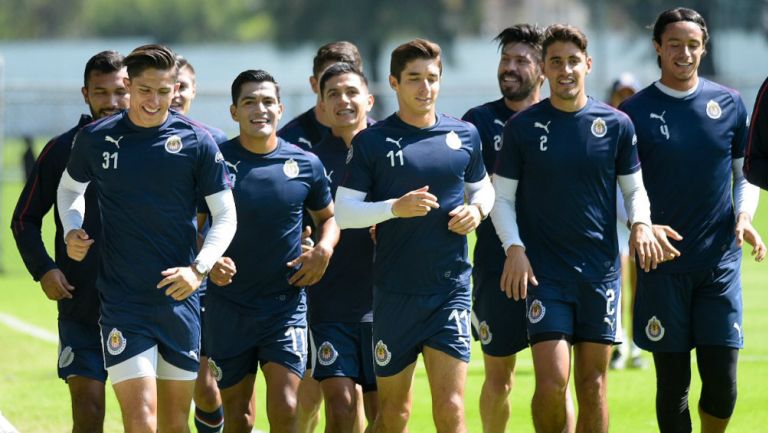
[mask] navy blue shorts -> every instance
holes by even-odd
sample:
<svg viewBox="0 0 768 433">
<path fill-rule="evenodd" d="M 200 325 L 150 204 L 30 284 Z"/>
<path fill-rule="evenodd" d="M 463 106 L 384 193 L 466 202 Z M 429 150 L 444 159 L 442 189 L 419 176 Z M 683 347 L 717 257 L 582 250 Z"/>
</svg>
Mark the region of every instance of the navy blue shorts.
<svg viewBox="0 0 768 433">
<path fill-rule="evenodd" d="M 256 373 L 259 366 L 271 362 L 285 367 L 300 377 L 303 377 L 306 365 L 307 343 L 306 296 L 303 290 L 294 290 L 280 294 L 264 296 L 255 309 L 245 309 L 208 292 L 206 302 L 205 336 L 211 371 L 221 389 L 236 385 L 247 375 Z"/>
<path fill-rule="evenodd" d="M 573 343 L 588 342 L 614 344 L 617 326 L 617 313 L 621 287 L 619 278 L 609 282 L 566 282 L 543 278 L 538 278 L 539 286 L 528 285 L 528 294 L 526 300 L 528 311 L 528 333 L 531 344 L 554 339 L 565 338 Z"/>
<path fill-rule="evenodd" d="M 482 272 L 475 268 L 473 274 L 472 329 L 475 340 L 480 340 L 482 352 L 490 356 L 501 357 L 511 356 L 524 349 L 528 346 L 526 319 L 526 305 L 525 300 L 516 301 L 510 298 L 500 289 L 501 274 Z"/>
<path fill-rule="evenodd" d="M 686 352 L 697 346 L 712 345 L 743 349 L 742 314 L 742 293 L 740 267 L 742 259 L 738 260 L 719 265 L 706 271 L 672 274 L 656 272 L 638 272 L 638 284 L 634 310 L 634 320 L 633 337 L 639 347 L 654 352 Z"/>
<path fill-rule="evenodd" d="M 311 363 L 313 378 L 319 381 L 334 377 L 349 377 L 362 386 L 364 392 L 376 391 L 376 379 L 374 371 L 372 323 L 366 322 L 364 323 L 319 323 L 310 325 L 310 347 L 315 355 Z"/>
<path fill-rule="evenodd" d="M 102 303 L 102 315 L 99 322 L 104 350 L 104 364 L 109 368 L 135 356 L 155 346 L 166 361 L 174 366 L 187 371 L 198 371 L 200 347 L 200 314 L 198 297 L 194 296 L 177 303 L 157 305 L 124 304 L 108 307 Z"/>
<path fill-rule="evenodd" d="M 415 361 L 425 345 L 468 363 L 470 355 L 470 314 L 471 294 L 468 286 L 443 293 L 424 295 L 412 295 L 374 290 L 373 312 L 374 316 L 373 331 L 375 370 L 377 376 L 385 377 L 397 374 Z"/>
<path fill-rule="evenodd" d="M 105 382 L 107 377 L 102 350 L 99 326 L 97 324 L 89 325 L 73 321 L 60 319 L 58 322 L 59 340 L 58 376 L 65 381 L 71 376 L 78 376 Z"/>
</svg>

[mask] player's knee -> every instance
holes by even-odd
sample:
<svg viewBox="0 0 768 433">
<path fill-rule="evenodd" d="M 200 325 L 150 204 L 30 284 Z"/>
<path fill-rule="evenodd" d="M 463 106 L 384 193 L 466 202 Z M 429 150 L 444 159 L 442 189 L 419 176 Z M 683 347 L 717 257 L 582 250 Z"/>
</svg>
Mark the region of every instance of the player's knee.
<svg viewBox="0 0 768 433">
<path fill-rule="evenodd" d="M 397 402 L 390 400 L 383 400 L 379 402 L 378 412 L 376 420 L 377 424 L 388 426 L 405 426 L 411 414 L 409 407 L 405 402 Z"/>
<path fill-rule="evenodd" d="M 535 394 L 540 398 L 561 400 L 565 398 L 568 385 L 568 381 L 567 378 L 561 377 L 555 375 L 551 375 L 544 378 L 537 378 L 535 386 Z"/>
<path fill-rule="evenodd" d="M 464 408 L 464 402 L 462 396 L 457 393 L 451 393 L 444 396 L 433 396 L 433 412 L 435 419 L 436 425 L 440 426 L 443 425 L 453 426 L 454 425 L 463 418 Z M 439 428 L 438 428 L 438 431 L 449 431 Z"/>
<path fill-rule="evenodd" d="M 586 374 L 580 375 L 575 381 L 575 385 L 579 391 L 580 394 L 594 396 L 605 395 L 606 378 L 605 374 L 596 371 L 594 372 L 589 372 Z"/>
<path fill-rule="evenodd" d="M 510 376 L 505 377 L 503 376 L 496 376 L 492 377 L 486 377 L 484 384 L 484 388 L 488 394 L 494 397 L 499 398 L 507 398 L 509 395 L 513 386 L 513 381 Z"/>
<path fill-rule="evenodd" d="M 222 405 L 219 395 L 218 389 L 214 383 L 207 382 L 196 382 L 194 390 L 194 402 L 195 406 L 205 411 L 210 412 L 215 410 Z"/>
<path fill-rule="evenodd" d="M 336 398 L 338 399 L 326 399 L 326 403 L 327 407 L 326 410 L 329 414 L 329 418 L 334 420 L 336 424 L 345 426 L 354 424 L 354 423 L 357 418 L 357 406 L 352 404 L 352 402 L 345 399 Z"/>
<path fill-rule="evenodd" d="M 267 408 L 268 416 L 270 421 L 270 425 L 285 426 L 290 426 L 294 424 L 297 418 L 298 406 L 297 399 L 294 397 L 286 396 L 285 398 L 275 399 L 267 404 Z"/>
<path fill-rule="evenodd" d="M 718 375 L 712 375 L 709 377 L 702 377 L 702 389 L 699 403 L 701 410 L 710 415 L 718 418 L 725 419 L 730 418 L 734 410 L 737 398 L 737 382 L 735 374 L 728 374 L 727 370 Z"/>
</svg>

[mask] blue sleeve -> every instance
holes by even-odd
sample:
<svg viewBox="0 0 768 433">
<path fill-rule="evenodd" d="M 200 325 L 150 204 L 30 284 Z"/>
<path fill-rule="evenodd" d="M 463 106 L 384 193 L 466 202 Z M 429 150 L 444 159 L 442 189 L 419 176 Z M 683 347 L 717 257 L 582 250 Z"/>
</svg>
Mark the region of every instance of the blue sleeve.
<svg viewBox="0 0 768 433">
<path fill-rule="evenodd" d="M 619 115 L 620 128 L 618 142 L 616 164 L 616 174 L 620 176 L 632 174 L 640 170 L 640 165 L 639 156 L 637 148 L 637 139 L 634 126 L 628 116 L 624 115 Z"/>
<path fill-rule="evenodd" d="M 366 193 L 371 191 L 373 184 L 374 167 L 369 155 L 367 154 L 364 140 L 361 137 L 362 133 L 360 133 L 353 139 L 347 160 L 347 170 L 344 180 L 341 184 L 343 187 Z"/>
<path fill-rule="evenodd" d="M 732 143 L 732 158 L 734 159 L 743 158 L 745 155 L 745 151 L 749 134 L 748 133 L 748 117 L 746 108 L 741 98 L 738 94 L 733 94 L 737 112 L 736 128 Z"/>
<path fill-rule="evenodd" d="M 510 120 L 506 124 L 503 130 L 502 141 L 502 146 L 497 159 L 494 173 L 506 178 L 520 180 L 522 169 L 522 145 L 519 141 L 514 129 L 515 122 Z"/>
<path fill-rule="evenodd" d="M 324 174 L 324 168 L 319 158 L 312 154 L 308 154 L 312 168 L 312 181 L 309 193 L 305 201 L 305 207 L 312 211 L 318 211 L 324 209 L 331 203 L 332 197 L 329 183 Z"/>
<path fill-rule="evenodd" d="M 81 132 L 76 135 L 74 139 L 70 156 L 66 169 L 68 173 L 74 180 L 82 183 L 89 182 L 92 178 L 93 173 L 89 164 L 88 157 L 89 141 L 90 135 Z"/>
<path fill-rule="evenodd" d="M 472 125 L 470 125 L 470 136 L 471 144 L 470 142 L 471 149 L 469 165 L 465 174 L 465 182 L 472 183 L 478 182 L 485 178 L 487 173 L 486 172 L 485 165 L 483 161 L 482 146 L 479 134 L 476 128 Z"/>
<path fill-rule="evenodd" d="M 197 166 L 197 182 L 199 195 L 205 197 L 222 191 L 226 189 L 231 189 L 231 185 L 229 181 L 229 174 L 224 162 L 224 158 L 215 142 L 210 134 L 206 132 L 201 135 L 198 131 L 199 148 Z"/>
</svg>

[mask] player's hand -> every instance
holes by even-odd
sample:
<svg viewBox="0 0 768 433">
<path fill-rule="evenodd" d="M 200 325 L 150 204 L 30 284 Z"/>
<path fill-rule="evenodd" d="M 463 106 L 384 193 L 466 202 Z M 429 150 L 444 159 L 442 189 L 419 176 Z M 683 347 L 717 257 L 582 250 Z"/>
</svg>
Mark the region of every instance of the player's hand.
<svg viewBox="0 0 768 433">
<path fill-rule="evenodd" d="M 663 256 L 661 261 L 668 261 L 680 256 L 681 254 L 669 241 L 670 238 L 677 241 L 681 241 L 684 238 L 677 232 L 669 226 L 665 225 L 653 225 L 652 228 L 653 233 L 657 241 L 661 245 L 663 252 Z"/>
<path fill-rule="evenodd" d="M 402 218 L 407 218 L 425 216 L 430 210 L 439 208 L 438 200 L 436 196 L 428 192 L 429 186 L 425 186 L 416 190 L 407 193 L 395 201 L 392 206 L 392 211 L 395 216 Z"/>
<path fill-rule="evenodd" d="M 742 247 L 745 240 L 754 247 L 751 253 L 757 262 L 762 262 L 766 255 L 766 247 L 759 234 L 752 224 L 751 219 L 748 214 L 741 212 L 738 216 L 735 230 L 736 236 L 737 246 Z"/>
<path fill-rule="evenodd" d="M 473 205 L 462 204 L 448 213 L 451 218 L 448 223 L 448 229 L 453 232 L 461 235 L 465 235 L 476 229 L 482 220 L 482 216 L 478 207 Z"/>
<path fill-rule="evenodd" d="M 48 299 L 53 300 L 69 299 L 73 298 L 73 294 L 71 292 L 75 290 L 74 286 L 70 285 L 64 274 L 57 267 L 48 271 L 41 277 L 40 282 L 41 287 L 48 298 Z"/>
<path fill-rule="evenodd" d="M 324 274 L 333 252 L 332 248 L 328 247 L 322 242 L 318 242 L 314 247 L 297 258 L 287 263 L 288 268 L 294 268 L 300 265 L 300 268 L 291 277 L 288 282 L 292 285 L 299 287 L 306 286 L 310 286 L 318 282 Z"/>
<path fill-rule="evenodd" d="M 237 271 L 234 261 L 228 257 L 221 257 L 214 265 L 209 274 L 210 281 L 219 286 L 225 286 L 231 283 L 233 277 Z"/>
<path fill-rule="evenodd" d="M 167 269 L 161 272 L 165 278 L 156 285 L 157 289 L 165 288 L 165 294 L 178 301 L 188 298 L 191 295 L 198 289 L 204 277 L 198 273 L 190 266 L 186 267 L 176 267 Z"/>
<path fill-rule="evenodd" d="M 523 247 L 518 245 L 513 245 L 508 248 L 500 284 L 501 290 L 505 292 L 508 298 L 512 298 L 516 301 L 527 298 L 527 290 L 529 281 L 533 286 L 538 286 L 538 282 L 534 274 L 531 266 Z"/>
<path fill-rule="evenodd" d="M 656 268 L 664 256 L 664 251 L 654 235 L 653 230 L 647 224 L 641 223 L 636 223 L 632 225 L 630 239 L 630 257 L 636 256 L 640 267 L 646 272 Z"/>
<path fill-rule="evenodd" d="M 374 225 L 369 228 L 369 234 L 374 245 L 378 244 L 377 243 L 377 238 L 376 225 Z"/>
<path fill-rule="evenodd" d="M 314 246 L 314 242 L 311 238 L 312 231 L 311 226 L 306 226 L 303 231 L 301 235 L 301 244 L 302 254 L 308 251 Z"/>
<path fill-rule="evenodd" d="M 65 239 L 67 254 L 71 259 L 79 262 L 84 259 L 89 249 L 93 244 L 94 242 L 83 229 L 73 229 L 66 234 Z"/>
</svg>

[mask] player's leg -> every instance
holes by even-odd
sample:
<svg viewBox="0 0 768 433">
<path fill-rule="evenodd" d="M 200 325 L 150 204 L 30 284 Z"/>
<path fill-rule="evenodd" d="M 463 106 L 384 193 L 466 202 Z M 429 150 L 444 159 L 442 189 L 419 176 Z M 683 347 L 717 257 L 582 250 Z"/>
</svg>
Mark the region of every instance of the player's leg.
<svg viewBox="0 0 768 433">
<path fill-rule="evenodd" d="M 156 372 L 157 362 L 157 345 L 139 354 L 107 368 L 121 411 L 125 433 L 156 433 L 158 426 L 158 402 Z"/>
<path fill-rule="evenodd" d="M 608 365 L 612 348 L 611 344 L 599 343 L 581 342 L 574 345 L 574 381 L 579 408 L 576 428 L 576 432 L 590 432 L 599 433 L 608 431 L 607 375 Z"/>
<path fill-rule="evenodd" d="M 373 431 L 374 421 L 378 413 L 379 407 L 379 399 L 377 390 L 363 391 L 364 415 L 367 421 L 365 425 L 361 426 L 360 432 L 368 433 Z"/>
<path fill-rule="evenodd" d="M 653 357 L 657 383 L 656 398 L 656 413 L 659 431 L 663 433 L 691 432 L 691 420 L 689 408 L 688 397 L 691 375 L 690 352 L 654 352 Z"/>
<path fill-rule="evenodd" d="M 567 418 L 574 413 L 568 410 L 566 398 L 570 372 L 570 343 L 564 339 L 554 339 L 535 342 L 531 348 L 534 365 L 535 381 L 535 388 L 531 406 L 532 410 L 534 426 L 537 432 L 563 432 L 568 424 L 574 424 Z"/>
<path fill-rule="evenodd" d="M 483 354 L 485 376 L 480 395 L 480 412 L 484 433 L 504 432 L 510 416 L 510 404 L 508 398 L 513 385 L 516 359 L 516 355 L 501 357 L 491 356 L 487 354 Z"/>
<path fill-rule="evenodd" d="M 250 433 L 253 428 L 255 420 L 255 404 L 253 397 L 255 374 L 251 373 L 247 373 L 241 379 L 231 386 L 225 386 L 219 382 L 225 421 L 223 429 L 223 433 Z"/>
<path fill-rule="evenodd" d="M 269 362 L 261 366 L 265 378 L 267 391 L 266 399 L 267 409 L 267 414 L 270 426 L 270 432 L 275 433 L 292 433 L 296 431 L 297 425 L 297 394 L 301 377 L 294 371 L 282 365 L 273 362 Z"/>
<path fill-rule="evenodd" d="M 298 420 L 300 433 L 313 433 L 319 423 L 320 413 L 320 407 L 323 399 L 322 390 L 319 382 L 312 378 L 312 370 L 308 368 L 299 386 L 298 393 Z"/>
<path fill-rule="evenodd" d="M 324 397 L 326 418 L 326 422 L 325 433 L 351 433 L 355 429 L 358 419 L 358 393 L 356 384 L 350 377 L 331 377 L 322 380 L 320 383 Z"/>
<path fill-rule="evenodd" d="M 737 395 L 737 373 L 738 349 L 720 346 L 701 346 L 696 348 L 697 363 L 702 384 L 701 394 L 698 407 L 701 421 L 701 433 L 719 433 L 724 432 L 729 422 L 735 406 Z"/>
<path fill-rule="evenodd" d="M 104 382 L 86 377 L 78 376 L 73 376 L 66 379 L 70 392 L 72 407 L 73 426 L 72 433 L 99 433 L 103 431 L 103 425 L 105 414 L 105 387 Z"/>
<path fill-rule="evenodd" d="M 198 433 L 214 433 L 219 431 L 223 425 L 224 417 L 221 398 L 215 379 L 210 372 L 207 356 L 201 356 L 200 367 L 194 388 L 194 394 L 193 398 L 195 407 L 194 422 Z"/>
<path fill-rule="evenodd" d="M 375 416 L 370 418 L 366 413 L 366 409 L 363 390 L 360 385 L 356 385 L 355 388 L 357 406 L 356 411 L 356 419 L 354 424 L 353 433 L 363 433 L 365 432 L 370 420 L 370 424 Z"/>
<path fill-rule="evenodd" d="M 466 433 L 466 429 L 464 405 L 464 393 L 467 371 L 467 362 L 425 345 L 423 352 L 424 361 L 431 391 L 433 417 L 437 432 L 456 433 Z"/>
<path fill-rule="evenodd" d="M 172 364 L 163 358 L 162 351 L 158 354 L 157 366 L 158 433 L 165 433 L 189 433 L 188 423 L 198 366 L 194 366 L 191 370 L 186 370 Z"/>
<path fill-rule="evenodd" d="M 411 388 L 416 364 L 413 362 L 396 374 L 389 376 L 377 376 L 378 402 L 378 413 L 375 419 L 373 430 L 374 433 L 403 433 L 407 432 L 406 426 L 410 415 L 412 401 Z"/>
</svg>

